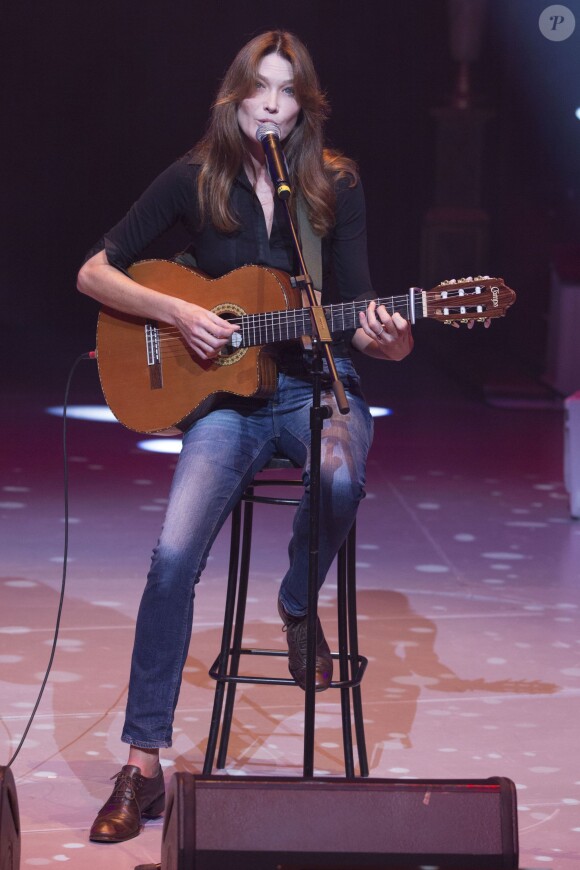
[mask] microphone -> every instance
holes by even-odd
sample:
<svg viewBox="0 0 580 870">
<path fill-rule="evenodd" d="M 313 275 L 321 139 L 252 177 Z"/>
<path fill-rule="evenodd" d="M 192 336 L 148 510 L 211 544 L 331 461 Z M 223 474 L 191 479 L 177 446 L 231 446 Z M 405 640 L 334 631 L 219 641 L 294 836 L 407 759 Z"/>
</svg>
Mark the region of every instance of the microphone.
<svg viewBox="0 0 580 870">
<path fill-rule="evenodd" d="M 278 125 L 272 122 L 267 122 L 258 126 L 256 133 L 257 140 L 261 143 L 264 150 L 269 171 L 276 193 L 280 199 L 287 200 L 292 193 L 288 176 L 288 171 L 283 151 L 280 144 L 280 129 Z"/>
</svg>

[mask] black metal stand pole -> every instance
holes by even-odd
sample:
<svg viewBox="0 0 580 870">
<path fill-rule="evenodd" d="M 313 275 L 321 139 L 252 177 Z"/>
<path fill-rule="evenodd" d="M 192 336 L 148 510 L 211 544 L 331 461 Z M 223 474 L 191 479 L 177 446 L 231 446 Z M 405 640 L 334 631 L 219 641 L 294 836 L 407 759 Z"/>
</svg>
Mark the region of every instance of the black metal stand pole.
<svg viewBox="0 0 580 870">
<path fill-rule="evenodd" d="M 313 360 L 313 397 L 310 415 L 311 442 L 310 496 L 309 556 L 308 589 L 307 646 L 303 772 L 304 778 L 313 778 L 314 765 L 316 629 L 317 623 L 320 522 L 320 493 L 321 437 L 324 420 L 332 415 L 332 408 L 321 404 L 322 362 L 322 352 L 327 362 L 332 381 L 332 387 L 340 413 L 345 414 L 350 411 L 343 386 L 338 377 L 330 345 L 331 337 L 323 310 L 318 304 L 313 286 L 306 269 L 300 243 L 288 202 L 284 199 L 287 217 L 292 236 L 300 272 L 296 279 L 297 284 L 302 290 L 311 309 Z"/>
</svg>

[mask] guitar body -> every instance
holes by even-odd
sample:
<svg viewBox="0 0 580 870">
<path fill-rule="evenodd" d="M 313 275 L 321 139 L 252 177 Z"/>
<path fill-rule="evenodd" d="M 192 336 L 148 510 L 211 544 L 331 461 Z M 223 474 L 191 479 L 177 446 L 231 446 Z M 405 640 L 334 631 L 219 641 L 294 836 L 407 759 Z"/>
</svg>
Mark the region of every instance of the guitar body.
<svg viewBox="0 0 580 870">
<path fill-rule="evenodd" d="M 201 360 L 190 350 L 179 332 L 171 326 L 105 308 L 99 314 L 97 333 L 97 356 L 100 380 L 106 402 L 113 413 L 124 426 L 139 432 L 170 435 L 180 431 L 177 427 L 185 421 L 189 423 L 207 413 L 218 398 L 225 393 L 243 397 L 262 397 L 272 394 L 276 384 L 276 367 L 273 357 L 264 346 L 233 348 L 215 360 Z M 195 271 L 171 261 L 150 260 L 139 262 L 130 267 L 129 273 L 134 280 L 159 292 L 194 303 L 225 317 L 295 308 L 301 305 L 300 295 L 284 272 L 257 266 L 244 266 L 218 279 L 210 279 Z"/>
</svg>

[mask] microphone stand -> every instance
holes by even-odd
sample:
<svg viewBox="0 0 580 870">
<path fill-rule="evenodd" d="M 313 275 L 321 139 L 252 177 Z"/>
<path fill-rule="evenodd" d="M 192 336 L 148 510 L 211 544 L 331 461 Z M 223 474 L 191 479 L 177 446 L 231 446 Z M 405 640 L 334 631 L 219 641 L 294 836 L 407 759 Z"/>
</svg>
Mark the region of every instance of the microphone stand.
<svg viewBox="0 0 580 870">
<path fill-rule="evenodd" d="M 288 193 L 278 193 L 284 204 L 300 274 L 294 278 L 297 286 L 301 289 L 310 309 L 312 325 L 313 377 L 313 396 L 310 414 L 311 444 L 309 544 L 307 641 L 303 774 L 304 778 L 313 778 L 315 715 L 316 626 L 317 627 L 320 520 L 320 493 L 321 437 L 324 420 L 333 414 L 332 408 L 321 404 L 321 386 L 323 369 L 322 354 L 326 360 L 332 381 L 332 388 L 340 414 L 349 414 L 349 406 L 342 383 L 339 379 L 330 345 L 331 336 L 323 309 L 318 303 L 310 277 L 307 272 L 294 220 L 288 202 Z"/>
</svg>

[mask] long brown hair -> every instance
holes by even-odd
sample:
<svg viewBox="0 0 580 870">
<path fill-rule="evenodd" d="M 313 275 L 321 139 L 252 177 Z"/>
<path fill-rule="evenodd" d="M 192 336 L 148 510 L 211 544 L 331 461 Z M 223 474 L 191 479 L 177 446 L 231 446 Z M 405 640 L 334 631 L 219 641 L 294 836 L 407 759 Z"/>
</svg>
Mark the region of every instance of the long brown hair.
<svg viewBox="0 0 580 870">
<path fill-rule="evenodd" d="M 335 194 L 334 183 L 337 177 L 350 176 L 350 184 L 355 184 L 358 177 L 355 163 L 337 152 L 323 148 L 323 125 L 329 113 L 328 103 L 322 90 L 310 55 L 304 44 L 292 33 L 277 30 L 266 32 L 254 38 L 241 49 L 226 73 L 213 105 L 206 133 L 193 149 L 192 159 L 202 165 L 197 179 L 201 221 L 208 220 L 220 231 L 230 233 L 239 228 L 239 223 L 232 211 L 229 198 L 232 184 L 249 152 L 237 120 L 237 108 L 240 102 L 254 92 L 260 62 L 266 55 L 277 53 L 290 62 L 293 69 L 293 85 L 297 101 L 301 108 L 298 121 L 284 143 L 284 151 L 294 189 L 294 200 L 299 191 L 304 197 L 312 226 L 319 235 L 327 235 L 335 222 Z"/>
</svg>

